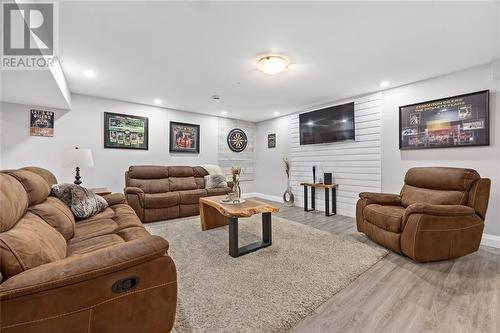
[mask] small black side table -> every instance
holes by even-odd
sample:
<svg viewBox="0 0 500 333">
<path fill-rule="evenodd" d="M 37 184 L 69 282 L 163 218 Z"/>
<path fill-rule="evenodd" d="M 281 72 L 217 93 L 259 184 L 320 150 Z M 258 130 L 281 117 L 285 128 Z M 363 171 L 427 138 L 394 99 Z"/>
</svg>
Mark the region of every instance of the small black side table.
<svg viewBox="0 0 500 333">
<path fill-rule="evenodd" d="M 316 188 L 325 190 L 325 216 L 329 216 L 336 215 L 336 188 L 339 186 L 336 184 L 309 183 L 300 183 L 304 188 L 304 211 L 315 211 L 315 190 Z M 308 203 L 308 190 L 309 186 L 311 189 L 311 207 L 309 210 Z M 331 208 L 332 212 L 330 214 L 330 190 L 332 195 L 332 201 Z"/>
</svg>

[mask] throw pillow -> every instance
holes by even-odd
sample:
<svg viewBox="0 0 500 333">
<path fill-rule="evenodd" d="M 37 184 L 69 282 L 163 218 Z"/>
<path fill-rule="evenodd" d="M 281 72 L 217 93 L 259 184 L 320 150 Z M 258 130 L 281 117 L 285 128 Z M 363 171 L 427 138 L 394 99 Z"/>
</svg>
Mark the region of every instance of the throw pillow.
<svg viewBox="0 0 500 333">
<path fill-rule="evenodd" d="M 216 174 L 212 175 L 208 175 L 204 177 L 205 181 L 205 189 L 209 189 L 226 187 L 228 186 L 224 176 L 219 174 Z"/>
<path fill-rule="evenodd" d="M 73 214 L 79 219 L 86 219 L 104 210 L 108 205 L 105 199 L 89 190 L 78 185 L 72 184 L 57 184 L 52 187 L 52 195 L 62 200 L 65 204 L 69 206 Z"/>
</svg>

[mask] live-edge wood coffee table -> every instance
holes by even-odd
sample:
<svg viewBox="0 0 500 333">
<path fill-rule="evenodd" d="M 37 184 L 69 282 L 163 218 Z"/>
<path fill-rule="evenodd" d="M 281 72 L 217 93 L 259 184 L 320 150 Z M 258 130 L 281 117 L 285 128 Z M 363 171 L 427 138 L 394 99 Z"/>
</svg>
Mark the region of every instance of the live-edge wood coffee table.
<svg viewBox="0 0 500 333">
<path fill-rule="evenodd" d="M 272 243 L 272 237 L 271 214 L 279 211 L 279 209 L 269 204 L 247 198 L 245 202 L 238 204 L 224 204 L 220 202 L 226 196 L 214 196 L 212 197 L 205 197 L 199 199 L 201 224 L 202 230 L 207 230 L 227 225 L 229 224 L 229 255 L 235 258 L 262 248 L 269 247 Z M 256 214 L 262 214 L 262 241 L 258 241 L 241 247 L 238 246 L 238 218 L 250 217 Z"/>
</svg>

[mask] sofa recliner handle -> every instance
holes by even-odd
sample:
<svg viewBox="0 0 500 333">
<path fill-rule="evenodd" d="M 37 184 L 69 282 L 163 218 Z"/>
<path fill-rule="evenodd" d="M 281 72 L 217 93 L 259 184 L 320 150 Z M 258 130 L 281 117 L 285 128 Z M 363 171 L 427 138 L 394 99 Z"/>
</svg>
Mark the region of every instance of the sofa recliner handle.
<svg viewBox="0 0 500 333">
<path fill-rule="evenodd" d="M 112 286 L 112 292 L 115 293 L 120 293 L 128 291 L 132 289 L 138 285 L 139 279 L 137 276 L 131 276 L 133 277 L 128 277 L 123 279 L 117 280 Z"/>
</svg>

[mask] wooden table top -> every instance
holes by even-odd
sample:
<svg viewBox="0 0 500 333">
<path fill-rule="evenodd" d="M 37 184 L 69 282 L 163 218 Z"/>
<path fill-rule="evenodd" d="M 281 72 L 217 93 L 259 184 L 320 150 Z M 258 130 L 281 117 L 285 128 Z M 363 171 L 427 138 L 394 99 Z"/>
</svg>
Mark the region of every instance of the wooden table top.
<svg viewBox="0 0 500 333">
<path fill-rule="evenodd" d="M 314 183 L 302 183 L 299 185 L 305 186 L 317 188 L 335 188 L 339 186 L 336 184 L 332 184 Z"/>
<path fill-rule="evenodd" d="M 275 213 L 279 211 L 279 208 L 278 208 L 266 203 L 251 199 L 245 199 L 245 202 L 238 204 L 224 204 L 219 201 L 227 197 L 223 195 L 221 196 L 216 196 L 206 197 L 200 198 L 200 204 L 205 204 L 210 206 L 216 209 L 221 214 L 227 217 L 249 217 L 256 214 L 263 213 Z"/>
</svg>

